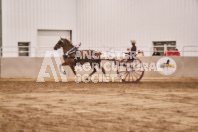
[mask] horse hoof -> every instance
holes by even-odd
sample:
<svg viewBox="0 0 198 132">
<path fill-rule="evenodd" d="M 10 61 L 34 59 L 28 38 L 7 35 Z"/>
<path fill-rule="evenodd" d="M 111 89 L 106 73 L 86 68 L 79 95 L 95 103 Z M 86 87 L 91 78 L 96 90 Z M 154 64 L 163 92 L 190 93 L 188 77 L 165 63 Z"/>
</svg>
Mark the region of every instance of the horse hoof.
<svg viewBox="0 0 198 132">
<path fill-rule="evenodd" d="M 64 70 L 63 74 L 66 75 L 66 72 Z"/>
</svg>

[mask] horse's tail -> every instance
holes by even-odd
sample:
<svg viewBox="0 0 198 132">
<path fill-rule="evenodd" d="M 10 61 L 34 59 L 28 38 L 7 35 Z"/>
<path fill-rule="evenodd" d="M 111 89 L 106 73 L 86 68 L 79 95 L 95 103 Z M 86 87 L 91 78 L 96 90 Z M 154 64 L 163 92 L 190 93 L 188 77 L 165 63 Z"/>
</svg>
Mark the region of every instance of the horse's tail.
<svg viewBox="0 0 198 132">
<path fill-rule="evenodd" d="M 100 61 L 101 57 L 102 53 L 100 52 L 96 52 L 95 55 Z M 93 50 L 93 52 L 94 52 L 94 51 Z"/>
<path fill-rule="evenodd" d="M 102 53 L 100 51 L 99 53 L 99 59 L 101 59 L 101 57 Z"/>
</svg>

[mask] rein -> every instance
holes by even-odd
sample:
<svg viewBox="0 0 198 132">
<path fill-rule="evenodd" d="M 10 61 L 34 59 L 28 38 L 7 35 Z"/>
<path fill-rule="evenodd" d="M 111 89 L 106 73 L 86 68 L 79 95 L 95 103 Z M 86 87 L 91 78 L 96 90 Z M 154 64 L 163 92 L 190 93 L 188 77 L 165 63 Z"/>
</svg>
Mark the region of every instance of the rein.
<svg viewBox="0 0 198 132">
<path fill-rule="evenodd" d="M 75 52 L 79 50 L 77 49 L 81 46 L 81 42 L 78 46 L 75 46 L 73 47 L 69 50 L 62 56 L 66 57 L 70 57 L 71 59 L 70 55 Z"/>
</svg>

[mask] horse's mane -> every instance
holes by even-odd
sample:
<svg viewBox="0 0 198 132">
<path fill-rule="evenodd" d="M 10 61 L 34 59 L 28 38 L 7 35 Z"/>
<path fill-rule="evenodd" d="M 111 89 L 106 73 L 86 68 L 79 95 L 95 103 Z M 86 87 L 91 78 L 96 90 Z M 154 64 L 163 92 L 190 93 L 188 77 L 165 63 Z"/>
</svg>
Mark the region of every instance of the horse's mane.
<svg viewBox="0 0 198 132">
<path fill-rule="evenodd" d="M 74 46 L 71 41 L 70 41 L 67 39 L 62 39 L 71 46 L 74 47 Z"/>
</svg>

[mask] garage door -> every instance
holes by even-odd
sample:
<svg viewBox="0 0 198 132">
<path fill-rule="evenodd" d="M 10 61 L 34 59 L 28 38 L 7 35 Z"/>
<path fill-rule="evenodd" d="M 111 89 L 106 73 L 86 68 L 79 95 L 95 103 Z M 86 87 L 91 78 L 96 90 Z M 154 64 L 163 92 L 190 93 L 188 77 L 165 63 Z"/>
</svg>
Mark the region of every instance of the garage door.
<svg viewBox="0 0 198 132">
<path fill-rule="evenodd" d="M 70 41 L 71 39 L 71 30 L 38 30 L 38 32 L 37 36 L 38 34 L 37 38 L 38 48 L 37 52 L 38 50 L 37 56 L 44 56 L 45 52 L 53 49 L 51 48 L 54 47 L 56 43 L 57 43 L 60 38 L 60 37 L 69 39 Z M 62 50 L 61 48 L 60 50 Z"/>
</svg>

